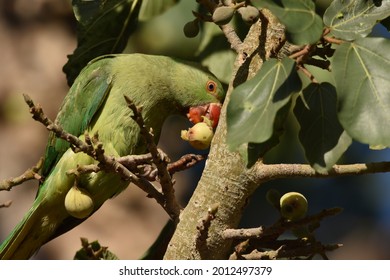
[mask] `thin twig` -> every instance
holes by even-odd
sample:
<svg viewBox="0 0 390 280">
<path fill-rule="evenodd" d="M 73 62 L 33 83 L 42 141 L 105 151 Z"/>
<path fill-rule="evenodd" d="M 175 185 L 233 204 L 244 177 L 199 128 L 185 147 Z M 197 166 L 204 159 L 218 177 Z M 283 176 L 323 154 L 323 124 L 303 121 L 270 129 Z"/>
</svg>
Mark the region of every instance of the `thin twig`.
<svg viewBox="0 0 390 280">
<path fill-rule="evenodd" d="M 345 41 L 331 37 L 330 37 L 327 36 L 323 37 L 325 41 L 330 43 L 339 45 L 345 42 Z"/>
<path fill-rule="evenodd" d="M 309 78 L 312 83 L 314 83 L 318 84 L 318 82 L 315 78 L 313 74 L 302 65 L 297 65 L 297 67 L 303 74 Z"/>
<path fill-rule="evenodd" d="M 129 155 L 117 158 L 115 160 L 123 165 L 128 169 L 138 176 L 142 177 L 150 181 L 154 181 L 157 179 L 154 175 L 156 170 L 152 165 L 152 156 L 150 152 L 146 154 L 136 155 Z M 167 169 L 171 175 L 178 172 L 186 170 L 192 167 L 207 158 L 207 155 L 190 154 L 186 154 L 176 161 L 167 165 Z M 76 166 L 78 167 L 67 171 L 67 174 L 72 174 L 76 176 L 79 176 L 83 174 L 94 173 L 104 170 L 104 166 L 103 168 L 97 164 L 92 164 L 88 165 Z M 159 152 L 161 154 L 163 153 L 160 149 Z M 146 170 L 148 171 L 146 174 Z"/>
<path fill-rule="evenodd" d="M 35 166 L 26 170 L 23 174 L 17 177 L 11 178 L 1 181 L 0 182 L 0 191 L 10 191 L 14 186 L 19 185 L 29 180 L 41 180 L 41 176 L 37 172 L 41 169 L 43 162 L 43 158 L 41 158 Z"/>
<path fill-rule="evenodd" d="M 294 52 L 290 55 L 288 56 L 292 59 L 296 59 L 303 56 L 307 55 L 310 51 L 310 45 L 301 46 L 299 47 L 293 45 L 291 46 L 295 47 Z"/>
<path fill-rule="evenodd" d="M 242 44 L 243 44 L 241 40 L 238 36 L 236 32 L 231 24 L 221 25 L 220 27 L 225 36 L 230 44 L 230 47 L 238 54 L 240 54 L 242 51 Z"/>
<path fill-rule="evenodd" d="M 314 215 L 308 216 L 304 218 L 297 221 L 286 221 L 282 220 L 268 227 L 261 226 L 256 228 L 240 229 L 227 229 L 220 234 L 223 239 L 258 239 L 273 236 L 271 237 L 277 238 L 281 234 L 287 230 L 301 226 L 316 222 L 318 222 L 327 217 L 332 216 L 339 214 L 343 209 L 336 207 L 335 208 L 325 209 L 319 213 Z"/>
<path fill-rule="evenodd" d="M 267 259 L 286 258 L 309 257 L 318 254 L 326 258 L 325 252 L 331 248 L 335 249 L 341 246 L 331 247 L 334 245 L 324 245 L 316 240 L 313 231 L 319 227 L 320 221 L 326 217 L 332 216 L 339 213 L 343 210 L 337 207 L 324 210 L 314 215 L 308 216 L 298 221 L 287 221 L 284 219 L 280 219 L 275 223 L 268 227 L 261 226 L 257 228 L 241 229 L 228 229 L 222 232 L 222 238 L 227 239 L 243 240 L 236 245 L 234 252 L 230 257 L 232 259 Z M 288 230 L 292 230 L 295 234 L 299 234 L 297 239 L 280 240 L 280 236 Z"/>
<path fill-rule="evenodd" d="M 10 199 L 9 201 L 3 202 L 5 203 L 0 203 L 0 208 L 7 208 L 11 206 L 12 202 Z"/>
<path fill-rule="evenodd" d="M 192 167 L 198 163 L 206 159 L 207 155 L 206 155 L 187 154 L 183 156 L 178 160 L 172 163 L 169 163 L 167 167 L 170 174 L 173 174 L 177 172 L 185 170 Z"/>
<path fill-rule="evenodd" d="M 211 225 L 211 223 L 215 218 L 216 212 L 217 214 L 219 204 L 217 203 L 214 205 L 210 206 L 205 216 L 200 220 L 199 221 L 197 226 L 196 245 L 197 250 L 202 254 L 205 259 L 209 258 L 208 257 L 208 250 L 207 241 L 209 229 Z"/>
<path fill-rule="evenodd" d="M 310 257 L 316 254 L 319 254 L 326 258 L 325 252 L 335 250 L 343 246 L 340 244 L 333 244 L 325 245 L 319 242 L 307 243 L 301 240 L 284 240 L 279 242 L 281 243 L 286 242 L 292 244 L 292 248 L 287 245 L 282 245 L 275 250 L 259 251 L 255 250 L 248 254 L 242 255 L 243 258 L 249 260 L 272 259 L 277 259 L 284 258 L 293 259 L 305 257 Z M 290 243 L 297 243 L 295 245 Z"/>
<path fill-rule="evenodd" d="M 161 158 L 161 154 L 158 149 L 154 141 L 154 136 L 150 130 L 146 126 L 143 119 L 141 112 L 142 108 L 137 108 L 136 106 L 129 97 L 125 96 L 125 99 L 129 108 L 134 112 L 132 117 L 136 122 L 140 128 L 140 132 L 146 142 L 147 150 L 151 153 L 152 157 L 152 162 L 156 165 L 160 182 L 165 199 L 165 203 L 164 207 L 168 212 L 168 213 L 173 220 L 178 222 L 179 216 L 181 209 L 177 201 L 174 193 L 173 182 L 170 174 L 167 169 L 167 158 Z"/>
</svg>

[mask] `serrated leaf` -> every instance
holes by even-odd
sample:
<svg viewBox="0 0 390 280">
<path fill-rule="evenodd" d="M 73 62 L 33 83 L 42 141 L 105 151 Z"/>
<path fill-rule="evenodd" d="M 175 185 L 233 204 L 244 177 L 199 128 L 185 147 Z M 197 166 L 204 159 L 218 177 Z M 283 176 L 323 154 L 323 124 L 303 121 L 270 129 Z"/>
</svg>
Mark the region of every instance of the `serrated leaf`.
<svg viewBox="0 0 390 280">
<path fill-rule="evenodd" d="M 390 16 L 390 0 L 383 0 L 380 5 L 373 3 L 378 1 L 366 0 L 334 0 L 324 14 L 324 22 L 331 30 L 331 34 L 336 37 L 348 41 L 367 36 L 371 31 L 373 27 L 377 22 Z"/>
<path fill-rule="evenodd" d="M 180 0 L 143 0 L 141 8 L 139 14 L 139 21 L 145 21 L 150 19 L 164 12 L 168 9 L 176 4 Z"/>
<path fill-rule="evenodd" d="M 82 69 L 90 60 L 101 55 L 113 53 L 120 53 L 125 47 L 130 33 L 134 31 L 138 15 L 142 0 L 113 0 L 109 1 L 101 0 L 73 0 L 72 3 L 75 15 L 78 21 L 78 27 L 77 38 L 78 44 L 72 55 L 68 56 L 68 61 L 63 68 L 63 70 L 67 76 L 68 84 L 71 85 Z"/>
<path fill-rule="evenodd" d="M 279 19 L 282 24 L 286 26 L 286 36 L 288 41 L 297 45 L 312 44 L 317 42 L 321 38 L 323 30 L 323 23 L 321 17 L 315 13 L 315 3 L 311 0 L 281 0 L 277 1 L 269 0 L 256 0 L 252 1 L 258 8 L 267 8 Z"/>
<path fill-rule="evenodd" d="M 337 97 L 335 87 L 329 83 L 315 84 L 312 83 L 303 90 L 302 95 L 298 98 L 294 109 L 294 113 L 300 126 L 299 139 L 304 149 L 306 157 L 312 167 L 319 173 L 326 173 L 338 160 L 350 145 L 353 141 L 344 130 L 339 121 L 337 115 Z"/>
<path fill-rule="evenodd" d="M 234 150 L 244 143 L 262 143 L 270 139 L 274 132 L 274 124 L 278 111 L 286 105 L 290 101 L 292 93 L 300 90 L 301 86 L 301 82 L 295 70 L 295 63 L 292 59 L 286 58 L 281 61 L 275 59 L 271 59 L 265 62 L 259 72 L 251 79 L 235 88 L 232 93 L 230 101 L 227 107 L 227 139 L 229 147 Z"/>
<path fill-rule="evenodd" d="M 353 139 L 371 146 L 381 146 L 390 147 L 390 131 L 389 127 L 390 119 L 390 93 L 389 95 L 390 81 L 389 77 L 390 69 L 390 40 L 379 38 L 363 38 L 350 43 L 345 43 L 338 47 L 336 50 L 333 62 L 333 72 L 336 83 L 339 104 L 338 113 L 339 119 L 343 127 Z"/>
</svg>

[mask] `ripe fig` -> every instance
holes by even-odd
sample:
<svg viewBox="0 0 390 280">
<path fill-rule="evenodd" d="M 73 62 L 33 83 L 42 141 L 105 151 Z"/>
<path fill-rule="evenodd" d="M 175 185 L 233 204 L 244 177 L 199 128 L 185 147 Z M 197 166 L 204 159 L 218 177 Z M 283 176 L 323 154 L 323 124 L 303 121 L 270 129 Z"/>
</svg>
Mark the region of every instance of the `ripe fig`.
<svg viewBox="0 0 390 280">
<path fill-rule="evenodd" d="M 211 125 L 214 129 L 216 128 L 218 124 L 221 111 L 221 104 L 217 103 L 209 103 L 211 104 L 202 105 L 190 108 L 188 113 L 187 116 L 190 121 L 195 124 L 201 122 L 203 122 L 205 118 L 206 119 L 210 120 L 211 124 Z"/>
<path fill-rule="evenodd" d="M 235 12 L 235 8 L 234 7 L 226 6 L 219 6 L 221 7 L 217 7 L 214 11 L 212 17 L 213 22 L 218 25 L 224 25 L 230 22 Z"/>
<path fill-rule="evenodd" d="M 291 192 L 284 194 L 280 199 L 280 206 L 281 216 L 286 219 L 292 221 L 296 221 L 301 219 L 306 215 L 308 208 L 308 203 L 306 199 L 301 193 L 295 192 Z"/>
<path fill-rule="evenodd" d="M 188 130 L 182 130 L 181 133 L 181 138 L 184 140 L 189 142 L 194 148 L 199 149 L 205 149 L 209 148 L 212 139 L 214 134 L 211 126 L 205 122 L 198 122 L 192 127 Z"/>
</svg>

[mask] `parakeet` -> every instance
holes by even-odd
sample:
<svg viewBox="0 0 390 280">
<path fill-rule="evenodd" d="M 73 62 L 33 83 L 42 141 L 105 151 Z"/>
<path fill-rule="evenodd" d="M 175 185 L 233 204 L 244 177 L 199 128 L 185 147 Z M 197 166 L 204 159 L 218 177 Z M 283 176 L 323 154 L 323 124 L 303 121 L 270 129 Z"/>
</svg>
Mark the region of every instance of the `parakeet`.
<svg viewBox="0 0 390 280">
<path fill-rule="evenodd" d="M 85 131 L 91 136 L 96 133 L 103 144 L 106 154 L 116 157 L 147 152 L 137 125 L 130 117 L 132 113 L 127 106 L 124 95 L 128 96 L 137 106 L 142 106 L 142 113 L 146 126 L 152 128 L 157 142 L 165 119 L 172 114 L 185 114 L 191 108 L 195 114 L 207 115 L 209 104 L 220 104 L 224 97 L 224 91 L 220 82 L 210 73 L 197 65 L 168 57 L 139 54 L 119 54 L 102 56 L 91 61 L 81 72 L 66 96 L 55 121 L 66 131 L 83 139 Z M 86 165 L 96 163 L 93 159 L 84 153 L 74 153 L 66 141 L 56 138 L 54 134 L 50 133 L 42 169 L 44 180 L 39 187 L 35 201 L 22 220 L 0 246 L 0 259 L 28 259 L 45 243 L 78 225 L 89 217 L 77 217 L 70 215 L 64 205 L 65 197 L 74 184 L 75 177 L 65 173 L 79 165 Z M 128 183 L 122 180 L 118 174 L 101 172 L 85 174 L 78 178 L 77 186 L 86 191 L 92 199 L 93 207 L 91 214 L 101 207 L 105 201 L 117 195 L 127 187 Z M 218 120 L 218 116 L 206 116 L 209 118 Z"/>
</svg>

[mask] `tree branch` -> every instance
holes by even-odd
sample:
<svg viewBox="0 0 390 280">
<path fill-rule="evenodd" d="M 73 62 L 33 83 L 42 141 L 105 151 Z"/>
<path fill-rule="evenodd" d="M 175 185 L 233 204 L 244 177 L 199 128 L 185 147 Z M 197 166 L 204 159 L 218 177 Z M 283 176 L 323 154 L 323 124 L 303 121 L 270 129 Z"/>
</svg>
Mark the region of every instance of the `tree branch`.
<svg viewBox="0 0 390 280">
<path fill-rule="evenodd" d="M 179 216 L 181 209 L 176 199 L 174 190 L 173 185 L 172 177 L 167 168 L 167 163 L 168 161 L 166 157 L 161 158 L 161 154 L 158 150 L 156 145 L 154 141 L 154 136 L 151 130 L 148 130 L 144 122 L 141 112 L 143 108 L 137 108 L 136 106 L 129 97 L 125 96 L 125 99 L 129 108 L 132 110 L 134 115 L 132 117 L 136 122 L 140 128 L 140 132 L 144 139 L 146 143 L 147 149 L 151 154 L 152 158 L 152 162 L 156 165 L 159 178 L 165 200 L 164 209 L 166 209 L 171 218 L 176 222 L 178 222 Z"/>
<path fill-rule="evenodd" d="M 257 228 L 239 229 L 227 229 L 221 233 L 222 238 L 226 239 L 233 239 L 237 241 L 243 240 L 235 246 L 234 253 L 230 255 L 230 259 L 265 259 L 288 258 L 300 258 L 302 257 L 309 258 L 319 253 L 323 258 L 327 258 L 325 252 L 336 249 L 342 245 L 324 245 L 315 239 L 314 231 L 319 228 L 321 220 L 327 217 L 339 214 L 343 210 L 337 207 L 324 210 L 314 215 L 308 216 L 297 221 L 288 221 L 282 218 L 268 227 L 261 226 Z M 296 235 L 296 239 L 290 239 L 286 240 L 280 239 L 283 234 L 290 229 Z"/>
<path fill-rule="evenodd" d="M 19 185 L 26 181 L 34 179 L 37 180 L 41 180 L 41 176 L 37 172 L 41 169 L 43 162 L 43 158 L 41 158 L 35 166 L 26 170 L 23 174 L 17 177 L 11 178 L 1 181 L 0 182 L 0 191 L 10 191 L 14 186 Z"/>
<path fill-rule="evenodd" d="M 289 245 L 282 245 L 275 250 L 261 251 L 254 250 L 254 251 L 248 254 L 242 256 L 244 259 L 249 260 L 272 259 L 278 259 L 283 258 L 292 259 L 301 257 L 306 256 L 306 258 L 312 258 L 316 254 L 320 254 L 325 259 L 327 259 L 325 252 L 330 251 L 336 250 L 342 246 L 341 244 L 335 244 L 325 245 L 319 242 L 309 243 L 302 240 L 285 240 Z M 283 241 L 279 242 L 282 243 Z"/>
<path fill-rule="evenodd" d="M 268 227 L 261 226 L 256 228 L 236 229 L 225 229 L 221 234 L 222 239 L 258 239 L 270 237 L 276 238 L 280 236 L 284 232 L 291 229 L 313 223 L 316 223 L 327 217 L 332 216 L 339 214 L 343 209 L 336 207 L 335 208 L 325 209 L 316 215 L 308 216 L 304 218 L 297 221 L 286 221 L 282 220 Z"/>
<path fill-rule="evenodd" d="M 222 109 L 217 129 L 213 138 L 206 165 L 201 178 L 188 204 L 181 214 L 180 221 L 166 251 L 163 259 L 201 259 L 205 252 L 200 252 L 193 237 L 198 233 L 193 224 L 203 217 L 209 206 L 219 202 L 218 214 L 211 224 L 208 231 L 207 250 L 209 259 L 226 259 L 231 252 L 232 240 L 223 240 L 220 235 L 225 229 L 237 227 L 248 200 L 257 187 L 253 182 L 239 153 L 231 152 L 226 143 L 226 106 L 229 102 L 230 96 L 236 86 L 244 82 L 249 78 L 253 77 L 264 60 L 279 49 L 284 35 L 284 29 L 276 19 L 266 11 L 262 10 L 260 20 L 252 25 L 242 45 L 242 53 L 238 55 L 234 65 L 233 73 Z"/>
<path fill-rule="evenodd" d="M 207 158 L 207 155 L 187 154 L 186 154 L 176 161 L 168 164 L 167 168 L 170 174 L 173 174 L 180 171 L 188 169 Z"/>
<path fill-rule="evenodd" d="M 252 172 L 251 177 L 257 185 L 258 184 L 271 180 L 281 178 L 325 178 L 354 175 L 360 175 L 378 173 L 390 172 L 390 162 L 374 162 L 372 163 L 361 163 L 355 164 L 335 165 L 326 173 L 317 173 L 309 164 L 269 164 L 259 163 Z"/>
<path fill-rule="evenodd" d="M 10 199 L 9 201 L 3 202 L 5 203 L 0 203 L 0 208 L 6 208 L 11 206 L 12 202 Z"/>
<path fill-rule="evenodd" d="M 230 44 L 231 48 L 237 53 L 240 54 L 242 51 L 242 42 L 240 38 L 238 36 L 231 24 L 221 25 L 220 27 L 225 36 Z"/>
</svg>

